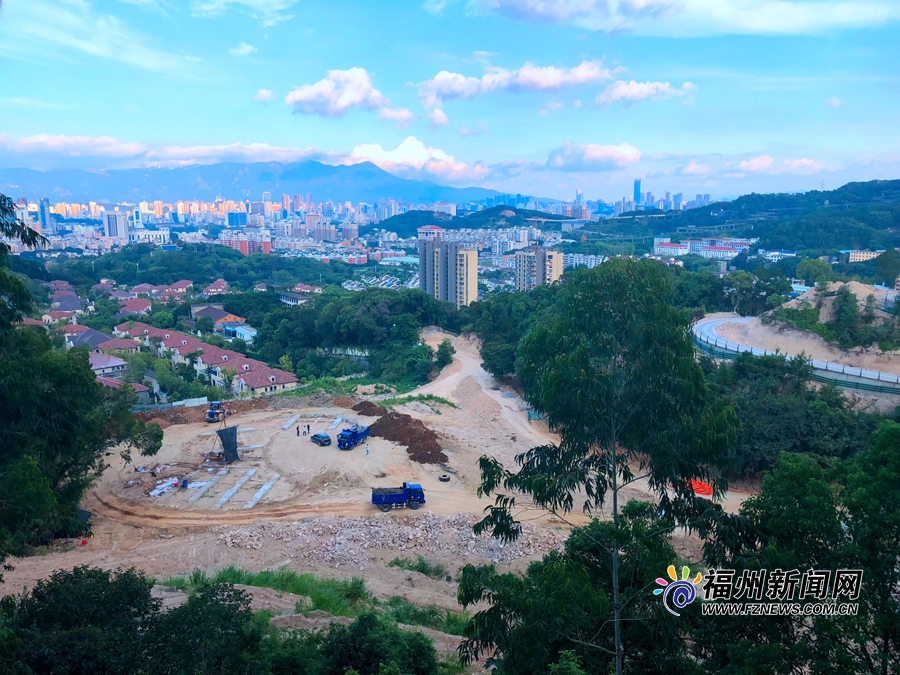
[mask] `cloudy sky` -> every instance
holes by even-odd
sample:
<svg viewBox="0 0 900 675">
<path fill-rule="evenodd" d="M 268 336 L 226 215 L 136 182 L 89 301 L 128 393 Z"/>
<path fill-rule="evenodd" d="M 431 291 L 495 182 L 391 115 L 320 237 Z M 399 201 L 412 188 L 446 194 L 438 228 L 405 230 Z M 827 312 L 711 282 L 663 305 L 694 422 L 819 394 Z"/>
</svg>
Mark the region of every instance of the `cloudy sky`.
<svg viewBox="0 0 900 675">
<path fill-rule="evenodd" d="M 396 175 L 566 199 L 580 188 L 588 198 L 619 199 L 639 176 L 648 190 L 735 196 L 750 191 L 788 191 L 836 187 L 848 181 L 900 177 L 900 0 L 294 0 L 5 0 L 0 17 L 0 167 L 93 169 L 217 162 L 316 159 L 330 163 L 374 162 Z"/>
</svg>

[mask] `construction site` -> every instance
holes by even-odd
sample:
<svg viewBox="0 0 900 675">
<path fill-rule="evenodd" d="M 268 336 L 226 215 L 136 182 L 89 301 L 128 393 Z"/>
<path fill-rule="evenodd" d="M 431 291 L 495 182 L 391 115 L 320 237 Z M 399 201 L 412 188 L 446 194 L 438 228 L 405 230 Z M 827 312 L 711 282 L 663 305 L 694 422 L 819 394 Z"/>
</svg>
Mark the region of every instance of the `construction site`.
<svg viewBox="0 0 900 675">
<path fill-rule="evenodd" d="M 205 408 L 174 408 L 163 413 L 143 413 L 165 427 L 162 449 L 152 458 L 136 457 L 129 465 L 116 456 L 82 504 L 92 515 L 93 538 L 63 546 L 46 555 L 19 559 L 5 576 L 4 591 L 18 590 L 58 569 L 86 565 L 111 569 L 135 566 L 158 579 L 233 566 L 252 571 L 283 568 L 337 578 L 363 576 L 376 597 L 400 596 L 412 603 L 457 610 L 455 575 L 466 563 L 495 563 L 500 570 L 518 570 L 564 543 L 571 524 L 586 522 L 578 507 L 565 521 L 524 501 L 517 503 L 517 517 L 523 524 L 523 535 L 511 545 L 471 531 L 492 499 L 478 497 L 480 456 L 491 455 L 512 468 L 519 453 L 558 439 L 511 387 L 496 382 L 482 367 L 477 341 L 434 332 L 423 337 L 433 347 L 450 336 L 457 354 L 437 379 L 407 395 L 419 399 L 382 408 L 378 396 L 360 387 L 354 397 L 323 395 L 222 402 L 225 411 L 207 423 Z M 395 488 L 407 483 L 422 487 L 426 502 L 383 513 L 373 504 L 373 488 Z M 390 561 L 410 554 L 447 567 L 451 580 L 437 579 L 389 566 Z M 366 429 L 352 448 L 337 448 L 341 430 Z M 688 556 L 700 543 L 685 534 L 674 543 Z M 619 498 L 650 498 L 639 482 Z M 726 506 L 736 510 L 745 495 L 728 493 Z M 312 441 L 316 434 L 327 434 L 333 443 L 320 446 Z M 450 405 L 425 398 L 428 394 L 450 401 Z"/>
</svg>

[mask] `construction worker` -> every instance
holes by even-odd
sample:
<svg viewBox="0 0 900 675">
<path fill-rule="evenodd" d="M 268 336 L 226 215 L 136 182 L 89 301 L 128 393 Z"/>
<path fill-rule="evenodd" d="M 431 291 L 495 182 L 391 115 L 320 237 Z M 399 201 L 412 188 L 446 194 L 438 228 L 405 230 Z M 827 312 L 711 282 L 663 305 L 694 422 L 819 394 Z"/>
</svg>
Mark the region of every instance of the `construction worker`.
<svg viewBox="0 0 900 675">
<path fill-rule="evenodd" d="M 298 438 L 300 435 L 300 426 L 298 425 L 296 430 Z M 305 436 L 305 431 L 304 434 Z"/>
<path fill-rule="evenodd" d="M 370 455 L 369 454 L 369 445 L 367 442 L 366 447 L 366 456 Z"/>
</svg>

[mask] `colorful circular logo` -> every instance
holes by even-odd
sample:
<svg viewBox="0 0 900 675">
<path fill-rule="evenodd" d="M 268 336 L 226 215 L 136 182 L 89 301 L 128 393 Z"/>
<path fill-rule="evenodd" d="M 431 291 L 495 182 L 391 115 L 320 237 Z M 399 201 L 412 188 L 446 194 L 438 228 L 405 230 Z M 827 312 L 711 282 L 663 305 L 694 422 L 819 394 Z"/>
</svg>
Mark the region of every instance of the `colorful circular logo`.
<svg viewBox="0 0 900 675">
<path fill-rule="evenodd" d="M 681 579 L 679 581 L 674 564 L 667 567 L 667 573 L 672 582 L 660 577 L 656 579 L 656 583 L 664 588 L 653 589 L 653 595 L 662 595 L 664 607 L 675 616 L 681 616 L 675 609 L 682 609 L 693 602 L 696 597 L 696 586 L 702 579 L 702 573 L 697 573 L 693 580 L 689 580 L 690 570 L 688 566 L 683 566 Z"/>
</svg>

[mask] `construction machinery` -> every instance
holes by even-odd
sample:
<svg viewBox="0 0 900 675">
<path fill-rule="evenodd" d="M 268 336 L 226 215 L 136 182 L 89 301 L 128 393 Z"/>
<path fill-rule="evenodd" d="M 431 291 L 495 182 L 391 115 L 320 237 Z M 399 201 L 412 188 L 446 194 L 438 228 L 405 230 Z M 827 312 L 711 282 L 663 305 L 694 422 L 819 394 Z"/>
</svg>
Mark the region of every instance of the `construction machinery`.
<svg viewBox="0 0 900 675">
<path fill-rule="evenodd" d="M 205 419 L 207 423 L 214 423 L 223 421 L 227 415 L 227 411 L 224 407 L 222 401 L 214 401 L 209 403 L 209 407 Z"/>
<path fill-rule="evenodd" d="M 408 507 L 413 510 L 417 510 L 421 504 L 426 503 L 423 487 L 419 484 L 411 484 L 405 481 L 401 487 L 393 488 L 372 488 L 372 503 L 377 506 L 384 512 L 388 512 L 393 508 L 401 508 Z"/>
<path fill-rule="evenodd" d="M 344 450 L 349 450 L 366 440 L 369 435 L 369 427 L 360 425 L 355 425 L 341 431 L 338 435 L 338 448 Z"/>
</svg>

